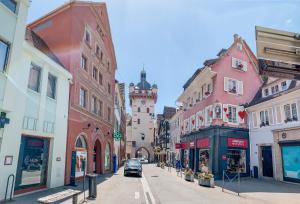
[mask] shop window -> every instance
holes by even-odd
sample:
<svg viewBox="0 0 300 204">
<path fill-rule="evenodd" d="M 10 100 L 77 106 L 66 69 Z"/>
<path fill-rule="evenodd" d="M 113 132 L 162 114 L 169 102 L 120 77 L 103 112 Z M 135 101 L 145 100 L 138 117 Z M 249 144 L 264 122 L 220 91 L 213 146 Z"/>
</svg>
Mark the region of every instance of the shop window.
<svg viewBox="0 0 300 204">
<path fill-rule="evenodd" d="M 227 159 L 227 170 L 232 173 L 236 173 L 238 172 L 242 173 L 246 173 L 246 150 L 240 149 L 229 149 L 228 148 L 226 157 Z"/>
<path fill-rule="evenodd" d="M 8 59 L 9 48 L 9 44 L 8 44 L 0 39 L 0 72 L 4 71 L 6 67 Z"/>
<path fill-rule="evenodd" d="M 237 114 L 236 107 L 232 106 L 228 106 L 228 121 L 232 123 L 237 123 Z"/>
<path fill-rule="evenodd" d="M 48 156 L 49 150 L 49 140 L 31 137 L 21 137 L 21 145 L 19 155 L 19 160 L 17 169 L 16 182 L 16 189 L 23 189 L 32 187 L 37 186 L 45 185 L 47 181 Z"/>
<path fill-rule="evenodd" d="M 200 172 L 208 172 L 209 170 L 209 150 L 207 149 L 200 149 L 199 154 L 199 168 Z"/>
<path fill-rule="evenodd" d="M 260 123 L 261 121 L 260 126 L 260 127 L 269 126 L 269 122 L 268 111 L 266 110 L 262 111 L 260 111 Z"/>
<path fill-rule="evenodd" d="M 297 108 L 296 103 L 291 103 L 293 104 L 288 104 L 284 105 L 285 122 L 285 123 L 294 121 L 298 121 L 297 110 Z"/>
<path fill-rule="evenodd" d="M 111 161 L 110 156 L 110 148 L 109 144 L 106 144 L 105 153 L 105 163 L 104 164 L 105 170 L 110 170 L 111 166 L 111 162 L 110 159 Z"/>
<path fill-rule="evenodd" d="M 29 75 L 28 88 L 36 92 L 39 92 L 40 90 L 40 84 L 41 72 L 41 68 L 33 64 L 31 64 L 30 74 Z"/>
<path fill-rule="evenodd" d="M 285 145 L 283 147 L 282 145 L 282 150 L 283 170 L 283 175 L 285 180 L 294 181 L 300 182 L 300 155 L 300 146 L 298 145 Z"/>
<path fill-rule="evenodd" d="M 57 78 L 54 76 L 50 74 L 48 74 L 48 78 L 47 91 L 47 96 L 53 99 L 55 99 L 56 95 L 56 84 Z"/>
</svg>

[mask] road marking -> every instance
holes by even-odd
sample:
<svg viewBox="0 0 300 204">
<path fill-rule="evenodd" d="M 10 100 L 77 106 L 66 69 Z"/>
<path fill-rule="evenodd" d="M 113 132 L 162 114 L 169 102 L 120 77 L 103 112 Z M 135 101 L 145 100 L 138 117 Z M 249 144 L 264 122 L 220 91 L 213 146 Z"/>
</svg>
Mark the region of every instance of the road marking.
<svg viewBox="0 0 300 204">
<path fill-rule="evenodd" d="M 134 195 L 135 199 L 139 199 L 140 197 L 140 193 L 139 192 L 135 192 L 135 197 Z"/>
<path fill-rule="evenodd" d="M 146 204 L 156 204 L 156 202 L 153 195 L 151 191 L 148 183 L 144 174 L 143 172 L 142 175 L 141 181 L 143 188 L 144 196 L 146 200 Z"/>
</svg>

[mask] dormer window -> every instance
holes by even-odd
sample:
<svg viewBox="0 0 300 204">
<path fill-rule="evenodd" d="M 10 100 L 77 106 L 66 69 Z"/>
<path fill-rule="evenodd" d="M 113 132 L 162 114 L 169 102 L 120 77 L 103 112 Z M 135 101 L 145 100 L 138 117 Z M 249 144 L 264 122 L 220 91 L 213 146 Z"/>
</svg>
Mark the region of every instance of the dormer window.
<svg viewBox="0 0 300 204">
<path fill-rule="evenodd" d="M 271 93 L 274 94 L 278 93 L 279 91 L 279 87 L 280 86 L 276 85 L 272 87 L 271 88 Z"/>
<path fill-rule="evenodd" d="M 269 89 L 267 88 L 265 89 L 264 90 L 264 95 L 265 97 L 269 96 Z"/>
<path fill-rule="evenodd" d="M 283 81 L 281 84 L 282 91 L 286 90 L 287 89 L 287 85 L 286 81 Z"/>
</svg>

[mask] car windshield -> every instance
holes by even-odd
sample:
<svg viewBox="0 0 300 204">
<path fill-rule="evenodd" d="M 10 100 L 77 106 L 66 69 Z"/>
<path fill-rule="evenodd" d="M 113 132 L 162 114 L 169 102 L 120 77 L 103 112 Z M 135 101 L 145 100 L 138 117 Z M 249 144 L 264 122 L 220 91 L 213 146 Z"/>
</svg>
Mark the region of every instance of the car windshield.
<svg viewBox="0 0 300 204">
<path fill-rule="evenodd" d="M 137 160 L 128 160 L 127 164 L 128 162 L 128 165 L 140 165 L 140 162 Z"/>
</svg>

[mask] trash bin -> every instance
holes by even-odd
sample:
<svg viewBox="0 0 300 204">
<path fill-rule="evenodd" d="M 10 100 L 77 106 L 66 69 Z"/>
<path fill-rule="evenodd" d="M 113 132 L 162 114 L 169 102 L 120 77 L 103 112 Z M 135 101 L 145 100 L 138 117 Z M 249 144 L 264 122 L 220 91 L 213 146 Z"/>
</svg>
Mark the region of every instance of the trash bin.
<svg viewBox="0 0 300 204">
<path fill-rule="evenodd" d="M 95 174 L 89 174 L 87 175 L 89 182 L 89 194 L 88 199 L 92 200 L 96 199 L 97 195 L 97 190 L 96 181 L 97 175 Z"/>
</svg>

